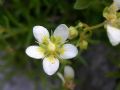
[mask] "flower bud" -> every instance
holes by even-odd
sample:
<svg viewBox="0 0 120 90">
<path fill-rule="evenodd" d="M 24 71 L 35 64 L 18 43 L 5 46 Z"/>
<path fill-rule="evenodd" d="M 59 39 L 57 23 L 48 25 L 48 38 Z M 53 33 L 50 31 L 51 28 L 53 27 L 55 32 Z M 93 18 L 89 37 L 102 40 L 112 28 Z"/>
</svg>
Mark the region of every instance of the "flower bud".
<svg viewBox="0 0 120 90">
<path fill-rule="evenodd" d="M 87 49 L 88 45 L 88 42 L 86 40 L 82 40 L 79 45 L 79 48 L 83 50 L 84 48 L 84 50 Z"/>
<path fill-rule="evenodd" d="M 72 26 L 70 26 L 69 31 L 69 39 L 73 39 L 77 37 L 78 36 L 78 32 L 76 28 Z"/>
<path fill-rule="evenodd" d="M 64 75 L 65 79 L 74 79 L 74 71 L 72 67 L 67 65 L 66 67 L 65 65 L 64 71 Z"/>
</svg>

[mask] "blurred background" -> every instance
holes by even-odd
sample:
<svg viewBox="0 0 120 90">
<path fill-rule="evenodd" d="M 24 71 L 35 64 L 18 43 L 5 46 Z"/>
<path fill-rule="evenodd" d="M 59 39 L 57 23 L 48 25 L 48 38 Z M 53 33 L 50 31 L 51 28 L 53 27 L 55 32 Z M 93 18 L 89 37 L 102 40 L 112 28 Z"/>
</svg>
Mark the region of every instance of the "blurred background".
<svg viewBox="0 0 120 90">
<path fill-rule="evenodd" d="M 47 28 L 51 31 L 55 29 L 58 25 L 63 23 L 68 26 L 75 26 L 77 23 L 82 22 L 86 23 L 91 26 L 91 25 L 95 25 L 100 23 L 104 21 L 102 13 L 104 8 L 112 3 L 112 0 L 0 0 L 0 90 L 63 90 L 61 80 L 56 76 L 58 75 L 49 76 L 44 73 L 42 66 L 42 60 L 35 60 L 29 57 L 25 54 L 25 50 L 28 46 L 36 44 L 35 39 L 32 32 L 32 27 L 36 25 L 41 25 Z M 87 50 L 83 51 L 75 58 L 71 60 L 72 64 L 71 65 L 75 71 L 75 78 L 76 86 L 75 90 L 120 90 L 120 53 L 120 45 L 113 47 L 111 45 L 106 34 L 106 30 L 102 27 L 94 31 L 92 37 L 90 38 L 89 45 Z M 60 65 L 60 69 L 61 71 L 65 65 Z"/>
</svg>

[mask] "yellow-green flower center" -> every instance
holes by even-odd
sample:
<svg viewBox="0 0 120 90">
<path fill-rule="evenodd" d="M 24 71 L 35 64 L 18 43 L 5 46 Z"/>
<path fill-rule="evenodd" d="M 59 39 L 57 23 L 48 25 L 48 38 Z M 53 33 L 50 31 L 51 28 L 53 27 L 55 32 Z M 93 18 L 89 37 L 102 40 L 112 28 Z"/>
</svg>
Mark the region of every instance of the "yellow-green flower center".
<svg viewBox="0 0 120 90">
<path fill-rule="evenodd" d="M 56 47 L 54 43 L 50 42 L 49 42 L 48 46 L 48 50 L 51 52 L 52 52 L 56 51 Z"/>
<path fill-rule="evenodd" d="M 44 52 L 45 57 L 49 57 L 50 62 L 54 63 L 53 57 L 54 58 L 58 58 L 60 53 L 61 55 L 64 51 L 63 47 L 62 49 L 63 43 L 62 44 L 61 39 L 58 37 L 51 36 L 49 40 L 45 38 L 44 40 L 43 38 L 43 42 L 44 43 L 40 44 L 40 48 L 41 47 L 43 51 L 41 52 Z"/>
</svg>

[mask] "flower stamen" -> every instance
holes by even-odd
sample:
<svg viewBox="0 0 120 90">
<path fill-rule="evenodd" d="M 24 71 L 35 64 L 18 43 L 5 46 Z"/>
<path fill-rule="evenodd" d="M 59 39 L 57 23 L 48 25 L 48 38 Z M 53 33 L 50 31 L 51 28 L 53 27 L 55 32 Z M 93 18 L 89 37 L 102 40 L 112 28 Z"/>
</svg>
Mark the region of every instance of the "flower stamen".
<svg viewBox="0 0 120 90">
<path fill-rule="evenodd" d="M 56 49 L 56 47 L 54 43 L 50 42 L 49 42 L 48 46 L 48 50 L 52 52 L 54 52 Z"/>
</svg>

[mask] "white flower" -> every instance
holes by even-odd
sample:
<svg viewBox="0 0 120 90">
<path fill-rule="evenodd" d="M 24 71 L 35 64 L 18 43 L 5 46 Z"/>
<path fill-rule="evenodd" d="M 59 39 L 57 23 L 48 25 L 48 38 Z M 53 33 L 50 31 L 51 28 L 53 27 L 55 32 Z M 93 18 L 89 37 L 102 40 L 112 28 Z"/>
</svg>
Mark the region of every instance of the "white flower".
<svg viewBox="0 0 120 90">
<path fill-rule="evenodd" d="M 107 33 L 110 43 L 114 46 L 118 45 L 120 42 L 120 29 L 119 29 L 108 24 L 107 27 Z"/>
<path fill-rule="evenodd" d="M 58 72 L 57 74 L 60 79 L 62 80 L 63 84 L 64 84 L 70 80 L 70 81 L 73 80 L 75 75 L 74 76 L 75 73 L 72 67 L 68 65 L 64 67 L 64 75 L 62 75 L 62 74 Z"/>
<path fill-rule="evenodd" d="M 50 36 L 48 30 L 42 26 L 37 26 L 33 27 L 33 34 L 37 41 L 38 41 L 39 45 L 39 46 L 34 45 L 30 46 L 26 49 L 26 54 L 31 57 L 37 59 L 43 59 L 43 68 L 46 74 L 47 73 L 48 75 L 52 75 L 58 70 L 59 66 L 59 59 L 69 59 L 73 58 L 78 54 L 78 50 L 77 49 L 74 45 L 70 44 L 65 44 L 66 39 L 67 40 L 69 34 L 68 27 L 64 24 L 62 24 L 58 26 L 55 30 L 52 36 Z"/>
</svg>

